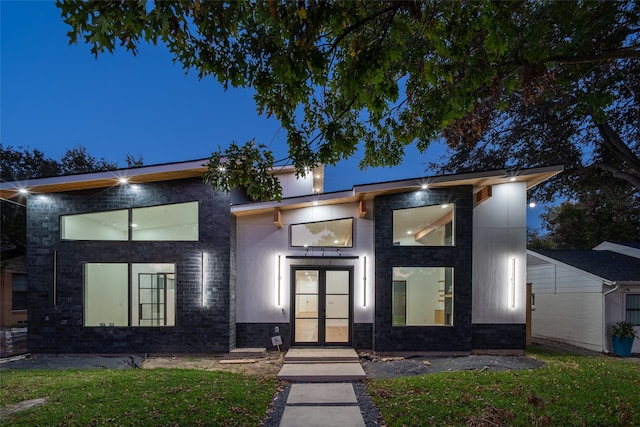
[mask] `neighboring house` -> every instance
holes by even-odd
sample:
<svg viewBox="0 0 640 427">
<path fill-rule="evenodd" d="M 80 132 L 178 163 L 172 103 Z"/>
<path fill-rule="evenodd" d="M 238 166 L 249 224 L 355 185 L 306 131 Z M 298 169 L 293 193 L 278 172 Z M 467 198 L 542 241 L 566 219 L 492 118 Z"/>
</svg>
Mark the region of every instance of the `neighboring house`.
<svg viewBox="0 0 640 427">
<path fill-rule="evenodd" d="M 0 184 L 0 197 L 19 198 L 18 190 L 26 188 L 29 278 L 29 350 L 33 353 L 139 353 L 170 354 L 227 352 L 238 347 L 272 347 L 272 337 L 280 336 L 284 346 L 346 346 L 383 352 L 465 353 L 498 351 L 522 352 L 525 346 L 526 190 L 558 174 L 561 166 L 513 171 L 504 170 L 421 178 L 353 186 L 350 190 L 323 194 L 323 167 L 298 180 L 292 167 L 276 171 L 285 195 L 282 202 L 252 202 L 236 190 L 230 195 L 212 190 L 201 178 L 207 160 L 203 160 Z"/>
<path fill-rule="evenodd" d="M 0 260 L 0 329 L 26 326 L 27 320 L 27 279 L 26 256 L 19 256 Z"/>
<path fill-rule="evenodd" d="M 569 250 L 564 251 L 552 250 L 528 251 L 527 281 L 531 282 L 535 303 L 532 314 L 532 336 L 560 341 L 592 350 L 606 352 L 611 352 L 611 329 L 616 322 L 624 320 L 634 323 L 640 334 L 640 243 L 623 243 L 603 242 L 594 249 L 585 251 Z M 640 340 L 636 339 L 632 349 L 632 353 L 640 353 Z"/>
</svg>

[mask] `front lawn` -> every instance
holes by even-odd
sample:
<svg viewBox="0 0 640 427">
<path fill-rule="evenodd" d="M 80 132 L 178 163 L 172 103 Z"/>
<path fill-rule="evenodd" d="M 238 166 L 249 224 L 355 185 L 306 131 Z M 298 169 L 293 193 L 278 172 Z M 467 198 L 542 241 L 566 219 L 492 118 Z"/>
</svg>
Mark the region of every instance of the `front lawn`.
<svg viewBox="0 0 640 427">
<path fill-rule="evenodd" d="M 88 426 L 111 425 L 144 426 L 257 426 L 264 417 L 270 401 L 276 393 L 277 384 L 275 380 L 221 372 L 175 369 L 131 370 L 36 371 L 1 371 L 0 376 L 0 406 L 4 408 L 10 405 L 37 398 L 47 398 L 44 405 L 18 412 L 10 416 L 2 416 L 0 426 Z"/>
<path fill-rule="evenodd" d="M 487 426 L 617 426 L 640 425 L 640 362 L 611 357 L 586 357 L 547 352 L 534 348 L 528 349 L 527 354 L 544 362 L 546 366 L 540 369 L 521 371 L 497 372 L 453 372 L 384 380 L 367 380 L 367 388 L 389 427 L 395 426 L 454 425 Z"/>
</svg>

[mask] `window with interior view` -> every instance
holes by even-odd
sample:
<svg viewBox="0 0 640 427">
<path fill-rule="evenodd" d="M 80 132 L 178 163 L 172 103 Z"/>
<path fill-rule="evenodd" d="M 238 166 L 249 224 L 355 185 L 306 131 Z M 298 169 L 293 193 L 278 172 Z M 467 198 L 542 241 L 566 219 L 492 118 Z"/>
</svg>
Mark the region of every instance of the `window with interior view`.
<svg viewBox="0 0 640 427">
<path fill-rule="evenodd" d="M 626 321 L 640 327 L 640 294 L 626 294 Z"/>
<path fill-rule="evenodd" d="M 164 205 L 132 209 L 132 220 L 131 224 L 132 234 L 132 240 L 137 241 L 198 241 L 198 202 L 189 202 L 170 205 Z"/>
<path fill-rule="evenodd" d="M 84 267 L 84 326 L 175 326 L 175 265 L 170 263 L 86 263 Z"/>
<path fill-rule="evenodd" d="M 454 229 L 455 203 L 445 204 L 393 210 L 393 244 L 397 246 L 454 246 Z"/>
<path fill-rule="evenodd" d="M 453 326 L 453 267 L 393 267 L 392 280 L 392 326 Z"/>
<path fill-rule="evenodd" d="M 124 241 L 128 240 L 128 210 L 117 210 L 115 211 L 110 211 L 69 215 L 65 215 L 61 217 L 61 238 L 69 240 L 109 240 Z"/>
<path fill-rule="evenodd" d="M 296 247 L 330 247 L 339 248 L 346 247 L 350 248 L 353 244 L 352 238 L 353 234 L 353 218 L 342 219 L 316 222 L 291 225 L 291 246 Z"/>
<path fill-rule="evenodd" d="M 61 216 L 61 238 L 67 240 L 106 240 L 129 241 L 129 229 L 131 229 L 131 240 L 136 241 L 199 241 L 198 201 L 190 202 L 130 209 Z M 131 222 L 128 220 L 131 212 Z"/>
</svg>

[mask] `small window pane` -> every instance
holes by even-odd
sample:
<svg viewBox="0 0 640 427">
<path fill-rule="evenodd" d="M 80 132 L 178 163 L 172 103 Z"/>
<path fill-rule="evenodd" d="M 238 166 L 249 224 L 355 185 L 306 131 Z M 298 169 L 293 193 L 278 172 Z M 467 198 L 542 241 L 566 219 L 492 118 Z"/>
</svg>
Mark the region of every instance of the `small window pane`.
<svg viewBox="0 0 640 427">
<path fill-rule="evenodd" d="M 392 280 L 392 326 L 453 326 L 453 267 L 394 267 Z"/>
<path fill-rule="evenodd" d="M 141 241 L 198 241 L 198 202 L 184 203 L 132 209 L 132 240 Z"/>
<path fill-rule="evenodd" d="M 100 212 L 83 214 L 67 215 L 61 217 L 61 238 L 69 240 L 111 240 L 124 241 L 128 240 L 128 210 L 118 210 L 116 211 Z"/>
<path fill-rule="evenodd" d="M 626 321 L 631 323 L 637 326 L 640 326 L 640 294 L 627 294 L 626 297 Z"/>
<path fill-rule="evenodd" d="M 132 272 L 131 280 L 132 284 L 131 302 L 132 326 L 174 326 L 176 306 L 175 301 L 175 265 L 170 263 L 134 263 L 131 268 Z"/>
<path fill-rule="evenodd" d="M 124 263 L 86 263 L 84 269 L 84 326 L 128 326 L 128 265 Z"/>
<path fill-rule="evenodd" d="M 27 310 L 27 275 L 23 274 L 12 274 L 12 310 Z"/>
<path fill-rule="evenodd" d="M 350 248 L 353 244 L 352 240 L 353 232 L 353 218 L 299 224 L 295 224 L 291 226 L 291 245 L 294 247 L 325 247 Z"/>
<path fill-rule="evenodd" d="M 398 246 L 454 246 L 454 230 L 455 204 L 441 204 L 443 205 L 424 206 L 422 207 L 394 210 L 393 215 L 393 245 Z"/>
</svg>

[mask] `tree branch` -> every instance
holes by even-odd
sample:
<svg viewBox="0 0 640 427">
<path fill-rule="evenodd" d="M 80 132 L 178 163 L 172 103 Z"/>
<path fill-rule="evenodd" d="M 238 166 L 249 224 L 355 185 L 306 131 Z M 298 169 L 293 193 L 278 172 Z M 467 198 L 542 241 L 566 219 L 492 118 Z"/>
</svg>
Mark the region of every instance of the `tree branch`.
<svg viewBox="0 0 640 427">
<path fill-rule="evenodd" d="M 615 177 L 624 180 L 628 182 L 633 186 L 640 191 L 640 177 L 623 171 L 618 168 L 608 164 L 600 162 L 597 162 L 592 165 L 592 167 L 600 169 L 606 171 L 610 173 Z"/>
<path fill-rule="evenodd" d="M 630 167 L 634 169 L 640 177 L 640 158 L 623 142 L 618 134 L 606 121 L 602 123 L 595 123 L 605 144 L 614 154 L 622 160 L 628 163 Z"/>
<path fill-rule="evenodd" d="M 380 10 L 362 20 L 355 23 L 344 29 L 341 34 L 337 37 L 332 46 L 330 52 L 334 52 L 343 39 L 356 30 L 365 24 L 375 19 L 380 16 L 385 14 L 389 12 L 394 12 L 398 10 L 402 4 L 401 3 L 397 3 L 392 6 Z"/>
<path fill-rule="evenodd" d="M 563 56 L 565 55 L 551 56 L 548 60 L 548 62 L 552 62 L 568 64 L 583 64 L 610 61 L 616 59 L 629 59 L 640 58 L 640 45 L 629 46 L 629 47 L 605 51 L 598 54 L 578 56 Z"/>
</svg>

